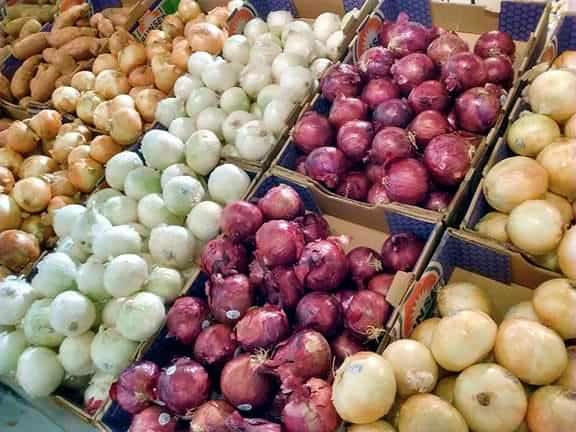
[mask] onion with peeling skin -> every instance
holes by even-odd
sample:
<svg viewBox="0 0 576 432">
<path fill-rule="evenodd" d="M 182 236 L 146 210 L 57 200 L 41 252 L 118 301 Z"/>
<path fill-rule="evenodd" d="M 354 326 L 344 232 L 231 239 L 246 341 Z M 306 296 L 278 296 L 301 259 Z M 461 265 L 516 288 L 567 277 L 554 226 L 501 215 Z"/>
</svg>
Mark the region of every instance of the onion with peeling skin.
<svg viewBox="0 0 576 432">
<path fill-rule="evenodd" d="M 505 55 L 513 59 L 514 57 L 516 47 L 512 37 L 507 33 L 502 31 L 494 30 L 483 33 L 476 42 L 474 48 L 474 53 L 482 58 L 486 58 L 499 55 Z"/>
<path fill-rule="evenodd" d="M 336 189 L 336 193 L 347 198 L 358 201 L 366 201 L 368 196 L 370 185 L 368 178 L 363 172 L 349 172 L 343 179 Z"/>
<path fill-rule="evenodd" d="M 432 78 L 435 72 L 435 67 L 433 62 L 427 55 L 420 53 L 412 53 L 395 62 L 391 69 L 391 72 L 403 95 L 407 95 L 416 87 L 423 82 Z"/>
<path fill-rule="evenodd" d="M 290 327 L 287 316 L 282 308 L 272 305 L 265 305 L 249 309 L 243 317 L 239 320 L 234 329 L 236 339 L 243 350 L 255 352 L 261 349 L 270 349 L 289 335 Z"/>
<path fill-rule="evenodd" d="M 366 79 L 370 80 L 389 77 L 391 68 L 395 60 L 393 52 L 383 47 L 378 46 L 367 49 L 361 56 L 358 62 L 358 66 L 361 72 Z"/>
<path fill-rule="evenodd" d="M 500 113 L 500 101 L 498 97 L 484 88 L 476 87 L 468 90 L 460 95 L 456 100 L 454 110 L 458 124 L 464 130 L 475 133 L 487 133 L 496 123 Z"/>
<path fill-rule="evenodd" d="M 202 330 L 196 339 L 193 350 L 195 358 L 202 364 L 206 366 L 222 366 L 227 362 L 233 358 L 238 346 L 238 345 L 231 328 L 223 324 L 214 324 Z"/>
<path fill-rule="evenodd" d="M 306 160 L 306 171 L 311 178 L 323 184 L 330 189 L 336 188 L 344 175 L 347 168 L 347 162 L 344 153 L 336 147 L 319 147 L 310 153 Z"/>
<path fill-rule="evenodd" d="M 482 58 L 470 52 L 462 52 L 450 56 L 442 69 L 442 75 L 441 80 L 449 92 L 457 92 L 484 85 L 487 77 L 486 70 Z"/>
<path fill-rule="evenodd" d="M 441 82 L 433 80 L 429 80 L 420 84 L 411 91 L 408 100 L 413 111 L 417 113 L 428 110 L 433 110 L 441 112 L 445 112 L 449 105 L 450 101 L 448 93 Z"/>
</svg>

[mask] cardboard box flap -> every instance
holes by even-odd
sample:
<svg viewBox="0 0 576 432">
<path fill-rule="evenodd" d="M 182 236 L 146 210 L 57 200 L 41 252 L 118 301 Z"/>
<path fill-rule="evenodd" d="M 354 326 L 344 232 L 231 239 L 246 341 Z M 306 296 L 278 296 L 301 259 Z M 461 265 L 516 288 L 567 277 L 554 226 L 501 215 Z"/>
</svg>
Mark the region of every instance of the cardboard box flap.
<svg viewBox="0 0 576 432">
<path fill-rule="evenodd" d="M 395 276 L 391 285 L 388 293 L 386 299 L 388 303 L 395 307 L 399 307 L 407 292 L 410 287 L 414 281 L 414 274 L 400 271 L 398 271 Z"/>
</svg>

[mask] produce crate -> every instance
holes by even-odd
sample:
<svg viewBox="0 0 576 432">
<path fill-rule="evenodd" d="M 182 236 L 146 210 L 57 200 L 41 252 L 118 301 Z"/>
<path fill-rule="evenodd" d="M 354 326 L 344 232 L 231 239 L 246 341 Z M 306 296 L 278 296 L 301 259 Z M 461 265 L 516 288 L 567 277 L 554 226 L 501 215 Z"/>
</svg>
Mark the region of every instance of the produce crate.
<svg viewBox="0 0 576 432">
<path fill-rule="evenodd" d="M 387 297 L 387 301 L 394 307 L 399 306 L 412 281 L 423 272 L 434 247 L 440 236 L 442 227 L 433 220 L 418 217 L 400 209 L 387 210 L 383 218 L 381 209 L 360 208 L 350 202 L 343 203 L 323 193 L 313 184 L 286 179 L 268 173 L 258 183 L 248 198 L 253 199 L 261 197 L 270 189 L 280 184 L 286 184 L 295 188 L 301 197 L 307 210 L 321 213 L 327 220 L 334 235 L 346 234 L 351 235 L 351 241 L 347 249 L 362 245 L 379 249 L 389 234 L 404 231 L 412 232 L 427 241 L 426 246 L 415 268 L 413 273 L 404 273 L 397 276 Z M 175 356 L 190 355 L 190 347 L 185 347 L 174 339 L 167 336 L 167 330 L 163 329 L 156 340 L 142 352 L 141 359 L 154 361 L 164 368 Z M 99 430 L 106 432 L 125 432 L 129 429 L 132 416 L 123 410 L 116 402 L 110 401 L 104 411 L 99 414 L 96 425 Z M 207 275 L 201 272 L 188 290 L 188 295 L 204 297 L 204 285 L 207 280 Z"/>
<path fill-rule="evenodd" d="M 438 26 L 455 31 L 472 46 L 482 32 L 497 29 L 508 32 L 514 38 L 516 45 L 515 83 L 502 103 L 502 112 L 496 124 L 486 135 L 478 147 L 471 168 L 458 188 L 448 209 L 444 214 L 403 204 L 401 205 L 425 213 L 429 217 L 437 219 L 454 226 L 463 215 L 464 204 L 469 201 L 489 152 L 506 120 L 506 116 L 517 96 L 519 89 L 520 75 L 535 62 L 545 43 L 547 23 L 550 12 L 550 6 L 543 3 L 521 3 L 502 1 L 500 14 L 489 12 L 481 6 L 430 2 L 426 0 L 418 0 L 407 3 L 395 1 L 383 1 L 371 16 L 363 23 L 350 47 L 344 63 L 356 63 L 364 51 L 371 47 L 378 46 L 378 30 L 384 20 L 395 20 L 401 11 L 407 12 L 411 19 L 428 26 Z M 297 160 L 302 154 L 296 147 L 289 136 L 288 140 L 273 163 L 273 172 L 294 178 L 300 178 L 303 176 L 295 171 Z M 308 110 L 313 110 L 323 114 L 328 114 L 331 104 L 319 94 L 302 110 L 301 115 Z M 328 194 L 335 195 L 323 186 L 317 185 Z"/>
</svg>

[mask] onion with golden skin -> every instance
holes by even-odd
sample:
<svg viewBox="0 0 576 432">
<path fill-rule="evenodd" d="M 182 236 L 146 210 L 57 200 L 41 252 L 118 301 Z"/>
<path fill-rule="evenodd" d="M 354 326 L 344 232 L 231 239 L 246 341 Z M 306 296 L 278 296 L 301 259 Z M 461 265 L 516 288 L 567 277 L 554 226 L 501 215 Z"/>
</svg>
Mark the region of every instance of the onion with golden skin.
<svg viewBox="0 0 576 432">
<path fill-rule="evenodd" d="M 20 230 L 12 229 L 0 232 L 0 264 L 15 272 L 21 272 L 28 266 L 34 263 L 40 254 L 40 249 L 36 238 L 32 235 Z"/>
<path fill-rule="evenodd" d="M 550 191 L 562 196 L 571 201 L 576 200 L 576 140 L 571 139 L 569 140 L 557 141 L 557 143 L 553 143 L 545 148 L 538 156 L 537 161 L 548 171 L 549 187 Z"/>
<path fill-rule="evenodd" d="M 21 212 L 19 207 L 14 199 L 8 195 L 4 194 L 0 194 L 0 231 L 11 229 L 15 229 L 19 227 L 21 223 Z"/>
<path fill-rule="evenodd" d="M 576 392 L 563 387 L 554 385 L 542 387 L 535 391 L 529 400 L 527 415 L 527 423 L 531 432 L 573 432 L 576 421 Z"/>
<path fill-rule="evenodd" d="M 24 210 L 30 213 L 35 213 L 43 211 L 47 206 L 51 198 L 51 190 L 49 184 L 41 179 L 36 177 L 30 177 L 19 180 L 15 185 L 11 194 L 18 205 Z"/>
<path fill-rule="evenodd" d="M 563 274 L 572 279 L 576 279 L 576 226 L 572 226 L 565 234 L 558 248 L 558 256 L 559 266 Z"/>
<path fill-rule="evenodd" d="M 99 180 L 103 178 L 104 174 L 104 169 L 102 165 L 90 158 L 81 159 L 74 162 L 69 166 L 68 171 L 70 181 L 79 191 L 86 193 L 92 192 L 96 186 Z"/>
</svg>

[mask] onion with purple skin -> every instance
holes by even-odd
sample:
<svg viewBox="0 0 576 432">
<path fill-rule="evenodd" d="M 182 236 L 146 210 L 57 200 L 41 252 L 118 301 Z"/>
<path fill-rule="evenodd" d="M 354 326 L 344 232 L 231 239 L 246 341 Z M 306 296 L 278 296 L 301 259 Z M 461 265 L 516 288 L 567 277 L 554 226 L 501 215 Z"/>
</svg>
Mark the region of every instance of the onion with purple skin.
<svg viewBox="0 0 576 432">
<path fill-rule="evenodd" d="M 282 432 L 283 430 L 282 425 L 270 422 L 263 419 L 243 418 L 237 411 L 226 419 L 226 426 L 227 428 L 225 432 Z"/>
<path fill-rule="evenodd" d="M 366 165 L 366 169 L 365 171 L 368 178 L 371 183 L 380 184 L 382 180 L 386 173 L 386 167 L 384 164 L 380 164 L 373 162 L 371 162 Z"/>
<path fill-rule="evenodd" d="M 433 110 L 443 112 L 445 112 L 449 105 L 450 101 L 448 93 L 441 82 L 433 80 L 423 82 L 412 90 L 407 98 L 412 109 L 416 114 L 428 110 Z"/>
<path fill-rule="evenodd" d="M 394 161 L 388 166 L 386 174 L 382 181 L 388 196 L 392 202 L 397 202 L 406 204 L 417 205 L 424 201 L 428 193 L 429 187 L 429 180 L 428 173 L 424 165 L 416 159 L 407 158 Z"/>
<path fill-rule="evenodd" d="M 372 116 L 372 120 L 376 133 L 385 127 L 395 126 L 396 127 L 405 128 L 413 118 L 413 112 L 408 102 L 404 99 L 391 99 L 378 105 L 374 111 Z"/>
<path fill-rule="evenodd" d="M 225 278 L 220 275 L 213 276 L 210 281 L 206 283 L 206 293 L 210 310 L 215 319 L 222 323 L 233 325 L 239 320 L 254 303 L 255 291 L 247 276 L 243 274 L 237 274 Z"/>
<path fill-rule="evenodd" d="M 395 274 L 381 273 L 371 278 L 367 285 L 367 289 L 371 291 L 375 292 L 381 295 L 385 298 L 387 297 L 389 291 L 395 277 Z"/>
<path fill-rule="evenodd" d="M 220 220 L 220 225 L 223 233 L 228 237 L 234 241 L 244 241 L 252 238 L 263 223 L 264 219 L 261 210 L 255 205 L 246 201 L 238 201 L 228 204 L 223 211 Z"/>
<path fill-rule="evenodd" d="M 335 126 L 338 129 L 342 127 L 345 123 L 355 120 L 366 120 L 368 117 L 368 107 L 361 99 L 352 97 L 345 97 L 341 96 L 335 99 L 330 110 L 328 118 L 331 124 Z"/>
<path fill-rule="evenodd" d="M 430 174 L 434 182 L 442 186 L 451 187 L 459 185 L 465 177 L 471 166 L 474 148 L 470 146 L 462 139 L 456 135 L 447 134 L 436 137 L 429 143 L 424 152 L 424 163 Z"/>
<path fill-rule="evenodd" d="M 176 432 L 177 419 L 169 414 L 167 411 L 160 407 L 156 406 L 152 406 L 147 408 L 133 417 L 130 427 L 128 432 Z"/>
<path fill-rule="evenodd" d="M 186 357 L 181 357 L 175 361 L 172 365 L 162 371 L 158 380 L 158 395 L 160 400 L 165 403 L 167 408 L 177 415 L 188 415 L 190 411 L 198 407 L 208 399 L 211 391 L 211 381 L 209 376 L 205 369 L 198 363 Z"/>
<path fill-rule="evenodd" d="M 370 248 L 361 246 L 353 249 L 349 252 L 346 257 L 349 274 L 359 289 L 364 288 L 366 282 L 377 274 L 382 271 L 382 262 L 379 253 Z"/>
<path fill-rule="evenodd" d="M 270 403 L 273 397 L 275 387 L 272 379 L 268 376 L 258 371 L 262 363 L 260 359 L 249 354 L 241 354 L 228 362 L 223 369 L 220 378 L 220 388 L 223 395 L 227 401 L 238 409 L 247 412 L 260 409 Z"/>
<path fill-rule="evenodd" d="M 387 78 L 390 74 L 390 69 L 394 63 L 395 59 L 393 52 L 383 47 L 373 47 L 366 50 L 361 56 L 358 62 L 358 66 L 362 74 L 366 80 L 373 80 L 379 78 Z"/>
<path fill-rule="evenodd" d="M 381 253 L 382 261 L 384 269 L 391 272 L 402 271 L 407 272 L 412 271 L 417 262 L 424 247 L 424 242 L 419 239 L 414 233 L 398 233 L 391 236 L 387 239 L 383 245 Z"/>
<path fill-rule="evenodd" d="M 338 288 L 345 278 L 347 274 L 346 257 L 342 247 L 336 241 L 330 240 L 317 240 L 306 245 L 299 260 L 294 269 L 297 277 L 302 283 L 305 288 L 316 291 L 332 291 Z"/>
<path fill-rule="evenodd" d="M 338 185 L 345 174 L 347 169 L 347 161 L 343 152 L 337 148 L 333 147 L 322 147 L 315 150 L 309 154 L 306 160 L 306 171 L 311 178 L 323 184 L 330 189 L 334 189 Z"/>
<path fill-rule="evenodd" d="M 455 112 L 458 125 L 463 129 L 470 132 L 482 134 L 487 132 L 495 125 L 500 113 L 500 101 L 494 94 L 481 87 L 477 87 L 468 90 L 462 94 L 456 99 L 455 106 Z"/>
<path fill-rule="evenodd" d="M 136 414 L 142 411 L 151 405 L 153 401 L 157 399 L 156 387 L 160 373 L 160 369 L 156 364 L 149 361 L 142 361 L 131 366 L 123 371 L 120 375 L 117 382 L 113 385 L 110 392 L 111 398 L 117 402 L 123 410 L 131 414 Z"/>
<path fill-rule="evenodd" d="M 342 325 L 341 314 L 342 316 L 342 309 L 338 300 L 331 294 L 320 292 L 311 292 L 304 296 L 300 301 L 296 309 L 296 327 L 303 329 L 311 329 L 319 332 L 326 337 L 330 337 L 336 334 L 340 329 Z"/>
<path fill-rule="evenodd" d="M 398 86 L 388 79 L 384 78 L 379 79 L 374 79 L 368 82 L 361 94 L 361 99 L 369 108 L 374 109 L 381 103 L 391 99 L 399 99 L 400 93 Z"/>
<path fill-rule="evenodd" d="M 340 303 L 343 312 L 345 312 L 349 306 L 350 303 L 356 291 L 349 289 L 345 289 L 343 290 L 338 290 L 334 295 L 336 298 Z"/>
<path fill-rule="evenodd" d="M 434 191 L 430 193 L 423 206 L 426 209 L 438 212 L 443 212 L 447 211 L 449 207 L 453 197 L 451 193 L 443 191 Z"/>
<path fill-rule="evenodd" d="M 372 142 L 372 147 L 370 153 L 370 159 L 377 164 L 381 164 L 385 166 L 396 160 L 415 156 L 415 147 L 408 134 L 404 129 L 397 127 L 385 127 L 377 133 Z"/>
<path fill-rule="evenodd" d="M 232 359 L 236 350 L 238 345 L 231 328 L 224 324 L 215 324 L 208 327 L 201 332 L 196 339 L 193 350 L 195 359 L 205 366 L 220 366 Z"/>
<path fill-rule="evenodd" d="M 391 71 L 395 81 L 404 95 L 408 95 L 413 89 L 422 83 L 434 77 L 435 71 L 435 67 L 433 62 L 426 54 L 418 53 L 412 53 L 397 61 L 393 66 Z"/>
<path fill-rule="evenodd" d="M 233 242 L 231 239 L 221 236 L 208 242 L 203 248 L 201 260 L 202 266 L 202 270 L 209 274 L 221 274 L 225 276 L 246 272 L 248 263 L 246 250 L 241 244 Z"/>
<path fill-rule="evenodd" d="M 371 187 L 368 192 L 367 201 L 368 203 L 377 205 L 390 203 L 391 201 L 387 193 L 384 185 L 379 183 L 374 183 Z"/>
<path fill-rule="evenodd" d="M 249 280 L 251 284 L 255 287 L 261 287 L 263 284 L 268 271 L 268 269 L 257 259 L 253 259 L 249 266 Z"/>
<path fill-rule="evenodd" d="M 312 378 L 295 390 L 290 397 L 282 412 L 281 418 L 286 432 L 332 432 L 336 430 L 340 422 L 340 419 L 331 401 L 332 389 L 329 383 L 317 378 Z"/>
<path fill-rule="evenodd" d="M 438 66 L 443 66 L 451 55 L 463 52 L 468 52 L 469 50 L 468 44 L 463 40 L 455 32 L 446 32 L 432 41 L 428 47 L 427 54 Z"/>
<path fill-rule="evenodd" d="M 230 432 L 226 424 L 226 419 L 237 412 L 232 406 L 225 401 L 221 400 L 211 400 L 201 405 L 198 409 L 195 410 L 190 419 L 190 432 Z"/>
<path fill-rule="evenodd" d="M 509 96 L 508 95 L 508 94 L 504 88 L 500 85 L 489 82 L 485 84 L 484 89 L 500 99 L 504 96 L 505 97 Z"/>
<path fill-rule="evenodd" d="M 356 120 L 345 123 L 339 130 L 337 136 L 337 146 L 351 162 L 362 162 L 366 157 L 374 136 L 374 130 L 372 125 L 369 121 Z"/>
<path fill-rule="evenodd" d="M 413 134 L 417 144 L 421 149 L 425 148 L 430 141 L 437 136 L 449 133 L 453 129 L 444 115 L 437 111 L 428 110 L 420 113 L 414 118 L 408 127 L 408 130 Z"/>
<path fill-rule="evenodd" d="M 485 66 L 482 58 L 470 52 L 461 52 L 450 57 L 442 69 L 442 81 L 446 88 L 450 92 L 460 92 L 474 87 L 483 86 L 486 82 L 487 76 Z"/>
<path fill-rule="evenodd" d="M 307 170 L 306 167 L 306 157 L 304 156 L 300 156 L 296 161 L 296 172 L 297 172 L 302 175 L 307 176 L 308 176 Z"/>
<path fill-rule="evenodd" d="M 338 364 L 342 363 L 347 357 L 364 350 L 363 346 L 350 332 L 345 330 L 341 334 L 336 337 L 330 342 L 332 351 L 335 358 Z"/>
<path fill-rule="evenodd" d="M 484 60 L 487 76 L 487 82 L 502 85 L 507 88 L 509 88 L 514 76 L 514 69 L 509 57 L 502 55 L 492 56 Z"/>
<path fill-rule="evenodd" d="M 254 351 L 258 349 L 269 349 L 287 337 L 290 332 L 290 326 L 286 314 L 282 308 L 268 304 L 263 306 L 250 309 L 236 325 L 234 331 L 238 342 L 244 351 Z"/>
<path fill-rule="evenodd" d="M 258 205 L 265 219 L 269 220 L 276 219 L 292 220 L 293 219 L 304 214 L 304 205 L 300 196 L 295 189 L 283 183 L 268 190 L 264 196 L 258 200 Z"/>
<path fill-rule="evenodd" d="M 337 194 L 346 198 L 358 201 L 366 201 L 370 187 L 370 183 L 365 173 L 361 172 L 349 172 L 344 178 L 338 186 L 336 190 Z"/>
<path fill-rule="evenodd" d="M 177 299 L 169 310 L 166 317 L 166 324 L 168 331 L 168 335 L 174 337 L 182 343 L 187 345 L 191 345 L 205 326 L 209 324 L 209 317 L 210 311 L 206 303 L 201 299 L 194 297 L 182 297 Z"/>
<path fill-rule="evenodd" d="M 389 34 L 395 24 L 395 22 L 385 20 L 387 21 L 383 21 L 380 27 L 378 34 L 378 38 L 379 42 L 382 47 L 386 47 L 388 45 L 390 38 Z"/>
<path fill-rule="evenodd" d="M 384 332 L 385 322 L 389 314 L 390 307 L 383 296 L 371 290 L 361 290 L 355 294 L 344 316 L 345 326 L 352 334 L 364 340 L 371 340 L 380 338 Z"/>
<path fill-rule="evenodd" d="M 327 118 L 314 111 L 308 111 L 298 120 L 294 128 L 292 136 L 295 144 L 298 149 L 307 154 L 317 148 L 330 145 L 333 139 L 333 132 L 332 127 Z"/>
<path fill-rule="evenodd" d="M 280 306 L 284 309 L 290 310 L 294 309 L 297 305 L 304 292 L 301 282 L 297 278 L 293 268 L 289 267 L 278 266 L 267 272 L 264 278 L 263 289 L 265 297 L 268 303 Z"/>
<path fill-rule="evenodd" d="M 281 265 L 290 265 L 296 262 L 301 256 L 305 243 L 302 231 L 297 223 L 280 220 L 275 220 L 264 223 L 256 234 L 256 255 L 266 267 L 273 267 Z"/>
<path fill-rule="evenodd" d="M 474 53 L 482 58 L 486 58 L 498 55 L 505 55 L 513 59 L 515 52 L 515 44 L 512 38 L 508 33 L 496 30 L 486 32 L 481 35 L 476 42 L 474 48 Z"/>
<path fill-rule="evenodd" d="M 356 66 L 343 63 L 339 63 L 330 67 L 323 77 L 320 85 L 322 94 L 324 97 L 330 101 L 334 101 L 338 96 L 355 97 L 359 95 L 362 89 L 362 78 L 360 72 Z"/>
<path fill-rule="evenodd" d="M 320 215 L 316 213 L 308 213 L 303 216 L 295 220 L 301 227 L 304 237 L 306 244 L 316 240 L 325 239 L 329 236 L 330 232 L 329 226 L 326 220 Z"/>
<path fill-rule="evenodd" d="M 395 23 L 388 29 L 387 34 L 388 44 L 385 46 L 389 49 L 398 57 L 402 57 L 412 53 L 425 51 L 429 43 L 430 34 L 428 29 L 420 23 L 409 21 L 409 16 L 402 12 Z"/>
</svg>

